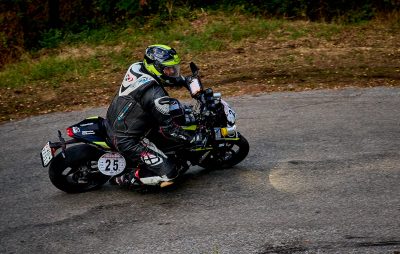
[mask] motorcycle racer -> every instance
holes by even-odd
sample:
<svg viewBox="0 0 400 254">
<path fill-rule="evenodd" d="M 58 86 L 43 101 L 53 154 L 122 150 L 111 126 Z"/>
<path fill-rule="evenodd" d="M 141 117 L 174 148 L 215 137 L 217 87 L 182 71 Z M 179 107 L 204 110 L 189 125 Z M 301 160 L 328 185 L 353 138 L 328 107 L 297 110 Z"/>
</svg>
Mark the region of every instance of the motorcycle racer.
<svg viewBox="0 0 400 254">
<path fill-rule="evenodd" d="M 148 186 L 164 187 L 182 180 L 178 175 L 184 174 L 190 167 L 196 165 L 204 169 L 230 168 L 244 160 L 249 153 L 249 144 L 245 137 L 237 130 L 235 112 L 226 101 L 222 100 L 220 93 L 214 93 L 210 87 L 205 90 L 199 76 L 199 69 L 193 61 L 189 64 L 192 74 L 184 78 L 179 74 L 179 60 L 175 51 L 164 45 L 150 45 L 146 51 L 144 62 L 133 63 L 129 68 L 122 83 L 110 105 L 105 119 L 99 116 L 91 116 L 66 128 L 66 133 L 71 139 L 65 140 L 58 129 L 58 142 L 48 141 L 41 151 L 40 156 L 43 167 L 49 166 L 49 177 L 52 184 L 58 189 L 68 193 L 80 193 L 96 189 L 108 182 L 127 186 L 131 189 L 148 191 L 152 189 Z M 177 85 L 185 85 L 197 105 L 181 105 L 178 100 L 170 98 L 163 86 L 172 84 Z"/>
<path fill-rule="evenodd" d="M 180 58 L 175 50 L 167 45 L 155 44 L 146 48 L 143 62 L 134 63 L 128 69 L 120 87 L 107 110 L 106 120 L 106 128 L 114 146 L 127 158 L 134 162 L 139 160 L 152 174 L 148 175 L 140 175 L 141 171 L 131 172 L 115 179 L 119 185 L 129 185 L 134 184 L 136 178 L 140 178 L 141 182 L 147 185 L 159 185 L 163 187 L 173 184 L 173 179 L 177 177 L 177 170 L 175 164 L 149 140 L 141 138 L 150 130 L 156 128 L 167 138 L 172 139 L 176 142 L 190 143 L 191 138 L 187 133 L 174 123 L 170 111 L 170 106 L 179 102 L 168 95 L 165 86 L 186 86 L 186 80 L 180 73 Z"/>
</svg>

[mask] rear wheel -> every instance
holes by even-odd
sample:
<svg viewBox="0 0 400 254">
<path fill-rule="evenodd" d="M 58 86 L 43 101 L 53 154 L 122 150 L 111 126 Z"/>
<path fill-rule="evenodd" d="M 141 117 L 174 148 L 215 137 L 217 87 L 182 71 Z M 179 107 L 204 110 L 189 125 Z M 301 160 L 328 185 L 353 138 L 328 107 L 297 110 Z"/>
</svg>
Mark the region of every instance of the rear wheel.
<svg viewBox="0 0 400 254">
<path fill-rule="evenodd" d="M 68 147 L 65 152 L 65 159 L 61 153 L 56 156 L 51 163 L 49 169 L 49 177 L 54 186 L 63 191 L 70 193 L 77 193 L 84 192 L 96 189 L 100 187 L 109 180 L 110 177 L 102 174 L 98 169 L 97 164 L 98 159 L 104 152 L 92 146 L 85 144 Z"/>
<path fill-rule="evenodd" d="M 249 149 L 249 144 L 247 140 L 243 136 L 239 134 L 239 140 L 227 140 L 219 145 L 219 147 L 216 151 L 212 151 L 199 165 L 200 166 L 207 169 L 217 169 L 215 168 L 221 169 L 230 168 L 239 163 L 248 155 Z"/>
</svg>

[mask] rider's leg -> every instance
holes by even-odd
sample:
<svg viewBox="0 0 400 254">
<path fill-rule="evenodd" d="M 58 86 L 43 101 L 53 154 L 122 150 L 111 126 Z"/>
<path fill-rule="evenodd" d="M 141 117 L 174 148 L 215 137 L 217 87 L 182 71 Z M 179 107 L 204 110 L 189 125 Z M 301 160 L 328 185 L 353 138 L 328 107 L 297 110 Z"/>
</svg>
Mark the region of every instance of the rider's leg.
<svg viewBox="0 0 400 254">
<path fill-rule="evenodd" d="M 123 154 L 125 158 L 129 159 L 137 163 L 140 159 L 140 170 L 123 176 L 122 178 L 117 179 L 117 183 L 126 184 L 134 183 L 135 178 L 140 178 L 141 182 L 147 185 L 158 185 L 162 186 L 170 185 L 172 180 L 177 176 L 177 172 L 176 165 L 160 150 L 151 142 L 147 139 L 140 141 L 136 141 L 132 139 L 123 138 L 119 138 L 116 143 L 119 151 Z"/>
</svg>

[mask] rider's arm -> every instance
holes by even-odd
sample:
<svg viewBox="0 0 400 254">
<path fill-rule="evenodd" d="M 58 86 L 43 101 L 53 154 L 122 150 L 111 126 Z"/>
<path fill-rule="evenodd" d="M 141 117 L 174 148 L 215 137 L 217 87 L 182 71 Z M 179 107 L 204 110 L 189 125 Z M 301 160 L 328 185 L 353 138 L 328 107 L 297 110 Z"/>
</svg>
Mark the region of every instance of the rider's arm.
<svg viewBox="0 0 400 254">
<path fill-rule="evenodd" d="M 151 114 L 157 122 L 158 126 L 160 126 L 160 131 L 165 137 L 173 139 L 178 142 L 189 142 L 191 137 L 184 132 L 180 127 L 174 123 L 170 114 L 170 98 L 164 89 L 161 86 L 155 85 L 148 89 L 142 94 L 140 102 L 144 110 L 145 110 Z"/>
<path fill-rule="evenodd" d="M 176 79 L 176 82 L 169 84 L 169 87 L 187 87 L 188 78 L 183 76 L 181 76 Z"/>
</svg>

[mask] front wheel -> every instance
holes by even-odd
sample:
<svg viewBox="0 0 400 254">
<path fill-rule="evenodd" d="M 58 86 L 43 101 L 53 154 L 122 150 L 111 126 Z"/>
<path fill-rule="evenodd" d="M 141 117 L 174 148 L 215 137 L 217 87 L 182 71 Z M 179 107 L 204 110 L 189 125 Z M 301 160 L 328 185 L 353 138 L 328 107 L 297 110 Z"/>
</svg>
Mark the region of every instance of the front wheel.
<svg viewBox="0 0 400 254">
<path fill-rule="evenodd" d="M 49 169 L 49 176 L 51 181 L 54 186 L 63 191 L 69 193 L 79 193 L 89 191 L 98 188 L 108 181 L 110 177 L 102 174 L 97 167 L 97 162 L 99 158 L 104 152 L 92 146 L 85 144 L 68 147 L 65 152 L 65 159 L 61 153 L 56 156 L 51 163 Z"/>
<path fill-rule="evenodd" d="M 248 155 L 249 149 L 249 144 L 245 137 L 239 134 L 239 140 L 227 140 L 222 143 L 220 143 L 218 149 L 211 152 L 199 165 L 200 166 L 206 169 L 217 169 L 215 168 L 223 169 L 230 168 L 239 163 Z"/>
</svg>

